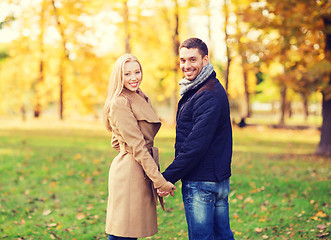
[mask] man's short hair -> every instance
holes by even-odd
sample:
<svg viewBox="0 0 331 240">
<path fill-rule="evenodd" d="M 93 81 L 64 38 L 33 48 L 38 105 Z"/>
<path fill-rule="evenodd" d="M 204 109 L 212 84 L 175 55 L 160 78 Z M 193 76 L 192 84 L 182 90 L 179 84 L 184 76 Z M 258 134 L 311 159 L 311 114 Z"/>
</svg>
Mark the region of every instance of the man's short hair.
<svg viewBox="0 0 331 240">
<path fill-rule="evenodd" d="M 186 40 L 179 46 L 179 50 L 184 47 L 185 48 L 189 49 L 192 48 L 197 48 L 202 57 L 202 58 L 207 55 L 208 55 L 208 48 L 207 46 L 201 39 L 197 38 L 190 38 Z"/>
</svg>

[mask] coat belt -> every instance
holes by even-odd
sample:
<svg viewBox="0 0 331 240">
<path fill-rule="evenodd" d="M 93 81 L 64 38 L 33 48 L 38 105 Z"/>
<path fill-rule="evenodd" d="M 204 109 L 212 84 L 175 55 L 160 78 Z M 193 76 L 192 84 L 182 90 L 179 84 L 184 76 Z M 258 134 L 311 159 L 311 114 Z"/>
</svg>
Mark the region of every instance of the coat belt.
<svg viewBox="0 0 331 240">
<path fill-rule="evenodd" d="M 133 152 L 131 148 L 123 142 L 121 142 L 119 143 L 120 149 L 120 153 L 128 153 L 132 154 Z"/>
<path fill-rule="evenodd" d="M 120 153 L 127 153 L 132 154 L 133 152 L 133 151 L 126 143 L 122 142 L 120 142 L 119 145 L 120 149 Z M 147 146 L 147 148 L 149 152 L 153 157 L 157 163 L 158 164 L 158 148 L 151 146 Z M 156 157 L 157 159 L 155 159 Z"/>
</svg>

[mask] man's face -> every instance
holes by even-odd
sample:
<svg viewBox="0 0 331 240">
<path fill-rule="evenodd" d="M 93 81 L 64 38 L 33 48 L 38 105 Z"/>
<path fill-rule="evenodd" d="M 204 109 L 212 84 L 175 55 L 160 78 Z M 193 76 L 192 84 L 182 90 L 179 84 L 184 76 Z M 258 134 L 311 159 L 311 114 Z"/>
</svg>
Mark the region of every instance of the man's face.
<svg viewBox="0 0 331 240">
<path fill-rule="evenodd" d="M 207 55 L 202 58 L 202 57 L 197 48 L 193 48 L 187 49 L 189 48 L 182 47 L 179 52 L 180 58 L 180 67 L 186 79 L 191 81 L 195 79 L 201 71 L 204 66 L 208 64 L 208 57 Z"/>
</svg>

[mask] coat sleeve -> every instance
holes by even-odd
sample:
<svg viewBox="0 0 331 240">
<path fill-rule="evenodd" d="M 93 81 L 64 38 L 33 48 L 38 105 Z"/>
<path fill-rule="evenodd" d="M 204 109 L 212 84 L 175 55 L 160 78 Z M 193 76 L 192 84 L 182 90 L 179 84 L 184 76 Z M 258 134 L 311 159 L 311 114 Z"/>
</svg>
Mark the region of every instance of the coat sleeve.
<svg viewBox="0 0 331 240">
<path fill-rule="evenodd" d="M 114 149 L 118 152 L 120 152 L 120 147 L 119 142 L 113 133 L 111 140 L 111 144 Z"/>
<path fill-rule="evenodd" d="M 123 97 L 119 97 L 115 99 L 112 105 L 110 115 L 111 121 L 114 123 L 118 130 L 120 135 L 122 136 L 125 142 L 132 150 L 134 159 L 141 165 L 145 172 L 147 176 L 151 179 L 154 184 L 155 188 L 158 188 L 167 182 L 159 171 L 157 166 L 154 160 L 145 145 L 144 137 L 139 127 L 137 120 L 134 115 L 131 108 L 128 100 Z"/>
<path fill-rule="evenodd" d="M 211 144 L 216 129 L 220 120 L 221 109 L 221 105 L 212 93 L 208 91 L 204 91 L 198 95 L 193 105 L 193 113 L 192 118 L 193 126 L 191 131 L 186 138 L 174 160 L 163 173 L 163 176 L 170 182 L 174 183 L 183 178 L 188 174 L 199 164 L 200 160 L 204 158 Z"/>
</svg>

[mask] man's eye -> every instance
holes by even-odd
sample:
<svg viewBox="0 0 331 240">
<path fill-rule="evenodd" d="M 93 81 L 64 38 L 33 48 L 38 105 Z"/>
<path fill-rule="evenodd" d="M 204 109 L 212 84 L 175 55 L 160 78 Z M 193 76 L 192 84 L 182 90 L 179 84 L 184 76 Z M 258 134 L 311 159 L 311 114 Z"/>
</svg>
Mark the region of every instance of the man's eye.
<svg viewBox="0 0 331 240">
<path fill-rule="evenodd" d="M 197 60 L 195 59 L 191 59 L 191 62 L 195 62 Z"/>
</svg>

